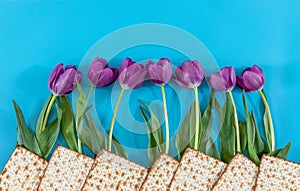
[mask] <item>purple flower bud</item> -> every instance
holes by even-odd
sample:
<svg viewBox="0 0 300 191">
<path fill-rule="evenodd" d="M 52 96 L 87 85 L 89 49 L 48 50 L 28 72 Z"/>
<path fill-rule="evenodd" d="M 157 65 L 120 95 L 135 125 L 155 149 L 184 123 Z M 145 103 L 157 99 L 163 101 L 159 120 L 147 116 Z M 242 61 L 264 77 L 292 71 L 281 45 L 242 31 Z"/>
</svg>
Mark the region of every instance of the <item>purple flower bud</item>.
<svg viewBox="0 0 300 191">
<path fill-rule="evenodd" d="M 118 80 L 120 85 L 125 89 L 134 89 L 140 87 L 144 82 L 147 74 L 147 70 L 144 67 L 144 66 L 133 61 L 129 58 L 126 58 L 122 63 L 120 67 L 119 75 Z"/>
<path fill-rule="evenodd" d="M 63 95 L 71 93 L 76 87 L 76 80 L 79 81 L 81 80 L 82 76 L 82 74 L 78 71 L 77 70 L 75 66 L 67 65 L 64 70 L 63 65 L 64 67 L 63 63 L 60 63 L 54 68 L 50 75 L 48 79 L 48 85 L 51 91 L 54 95 Z"/>
<path fill-rule="evenodd" d="M 185 61 L 181 66 L 177 67 L 175 72 L 176 76 L 176 77 L 172 79 L 181 87 L 187 89 L 192 89 L 199 86 L 202 82 L 204 78 L 204 71 L 202 67 L 197 60 L 195 60 L 191 62 L 189 61 Z"/>
<path fill-rule="evenodd" d="M 220 70 L 220 72 L 214 73 L 210 76 L 207 79 L 209 83 L 212 87 L 214 90 L 222 92 L 230 91 L 235 87 L 236 83 L 236 76 L 234 68 L 231 66 L 229 67 L 225 67 Z"/>
<path fill-rule="evenodd" d="M 153 61 L 149 60 L 146 67 L 148 71 L 151 82 L 157 85 L 165 85 L 171 79 L 172 75 L 172 67 L 170 62 L 168 58 L 161 58 L 157 63 L 156 65 Z"/>
<path fill-rule="evenodd" d="M 264 85 L 265 81 L 265 79 L 264 74 L 261 68 L 256 65 L 254 65 L 254 66 L 246 68 L 243 72 L 242 75 L 237 77 L 237 82 L 239 86 L 247 92 L 257 91 L 262 89 Z"/>
<path fill-rule="evenodd" d="M 108 85 L 112 83 L 118 76 L 119 71 L 117 70 L 119 69 L 115 68 L 108 67 L 107 61 L 105 59 L 96 57 L 93 61 L 89 69 L 88 74 L 88 78 L 91 83 L 92 84 L 97 87 L 103 87 Z"/>
</svg>

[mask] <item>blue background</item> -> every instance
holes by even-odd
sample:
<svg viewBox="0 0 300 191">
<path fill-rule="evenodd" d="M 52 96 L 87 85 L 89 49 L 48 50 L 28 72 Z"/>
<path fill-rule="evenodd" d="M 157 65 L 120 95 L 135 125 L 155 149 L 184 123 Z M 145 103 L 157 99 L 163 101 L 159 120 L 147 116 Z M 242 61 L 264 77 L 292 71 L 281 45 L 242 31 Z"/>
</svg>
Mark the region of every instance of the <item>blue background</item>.
<svg viewBox="0 0 300 191">
<path fill-rule="evenodd" d="M 273 117 L 276 134 L 277 147 L 283 147 L 288 141 L 293 141 L 289 159 L 300 163 L 300 130 L 298 122 L 298 112 L 300 92 L 299 64 L 300 60 L 300 14 L 299 10 L 300 2 L 294 1 L 265 0 L 243 1 L 189 0 L 191 1 L 181 0 L 123 1 L 111 0 L 86 3 L 78 1 L 46 1 L 42 2 L 28 1 L 0 1 L 0 58 L 1 72 L 0 85 L 1 89 L 0 100 L 0 168 L 1 170 L 13 150 L 16 143 L 16 126 L 12 104 L 12 98 L 16 100 L 22 108 L 29 126 L 34 127 L 38 112 L 49 95 L 47 84 L 47 78 L 52 68 L 59 62 L 78 65 L 89 48 L 98 40 L 107 34 L 125 26 L 142 23 L 162 23 L 177 26 L 193 34 L 207 46 L 214 56 L 220 67 L 231 65 L 239 69 L 256 64 L 260 65 L 264 70 L 266 77 L 266 89 Z M 167 56 L 179 62 L 185 57 L 175 52 L 156 49 L 150 49 L 157 58 Z M 142 49 L 118 55 L 116 59 L 120 61 L 125 56 L 131 56 L 137 60 L 145 59 L 149 49 Z M 106 106 L 108 112 L 99 112 L 103 117 L 106 126 L 112 114 L 112 107 Z M 122 144 L 130 145 L 130 140 L 126 139 L 120 132 L 116 131 L 116 135 L 120 140 Z M 111 87 L 101 91 L 109 96 Z M 102 100 L 98 103 L 111 105 Z M 234 92 L 235 96 L 240 96 L 240 92 Z M 146 141 L 140 145 L 147 145 Z M 168 108 L 172 108 L 171 102 Z"/>
</svg>

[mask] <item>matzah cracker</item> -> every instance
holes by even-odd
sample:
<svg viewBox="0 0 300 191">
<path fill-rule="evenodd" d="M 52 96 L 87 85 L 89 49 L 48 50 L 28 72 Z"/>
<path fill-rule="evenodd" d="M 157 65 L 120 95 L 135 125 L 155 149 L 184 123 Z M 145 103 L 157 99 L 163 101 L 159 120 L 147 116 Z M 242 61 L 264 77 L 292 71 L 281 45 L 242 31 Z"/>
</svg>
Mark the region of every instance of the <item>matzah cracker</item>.
<svg viewBox="0 0 300 191">
<path fill-rule="evenodd" d="M 103 190 L 108 191 L 112 191 L 125 190 L 132 191 L 139 190 L 147 175 L 148 169 L 130 161 L 126 159 L 104 150 L 102 150 L 97 157 L 93 166 L 90 172 L 82 190 L 85 191 Z"/>
<path fill-rule="evenodd" d="M 163 153 L 162 153 L 157 160 L 156 160 L 151 168 L 149 173 L 147 177 L 140 190 L 143 191 L 167 191 L 170 185 L 172 179 L 178 167 L 179 163 L 179 162 L 168 155 Z"/>
<path fill-rule="evenodd" d="M 229 191 L 227 190 L 236 191 L 254 191 L 255 183 L 257 176 L 258 170 L 258 166 L 242 154 L 241 153 L 237 153 L 227 166 L 225 170 L 219 179 L 216 183 L 212 190 L 215 191 Z"/>
<path fill-rule="evenodd" d="M 30 191 L 37 190 L 40 180 L 43 175 L 48 162 L 33 153 L 22 147 L 18 146 L 14 151 L 4 168 L 0 177 L 0 190 L 2 191 L 7 190 L 11 191 L 24 190 L 28 190 Z"/>
<path fill-rule="evenodd" d="M 227 164 L 202 153 L 189 148 L 187 148 L 184 154 L 177 170 L 171 183 L 170 187 L 170 191 L 178 191 L 176 190 L 185 191 L 183 190 L 190 191 L 196 190 L 199 191 L 207 191 L 211 190 L 213 185 L 218 179 L 225 168 Z"/>
<path fill-rule="evenodd" d="M 261 190 L 268 191 L 275 191 L 273 190 L 280 191 L 278 190 L 299 191 L 300 189 L 300 164 L 295 163 L 282 159 L 275 157 L 274 157 L 267 155 L 263 155 L 259 168 L 259 172 L 256 184 L 256 191 L 263 191 Z"/>
<path fill-rule="evenodd" d="M 94 162 L 93 158 L 88 157 L 76 152 L 61 146 L 58 146 L 54 152 L 45 171 L 45 173 L 38 190 L 43 190 L 47 191 L 52 190 L 72 190 L 76 191 L 81 189 L 91 167 Z"/>
</svg>

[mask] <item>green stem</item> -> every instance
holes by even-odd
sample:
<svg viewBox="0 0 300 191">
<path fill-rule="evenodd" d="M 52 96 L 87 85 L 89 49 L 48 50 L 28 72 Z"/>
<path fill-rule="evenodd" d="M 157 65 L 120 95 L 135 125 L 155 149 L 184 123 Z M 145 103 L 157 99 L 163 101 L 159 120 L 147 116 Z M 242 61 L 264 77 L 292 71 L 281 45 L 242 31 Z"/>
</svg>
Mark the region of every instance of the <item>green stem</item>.
<svg viewBox="0 0 300 191">
<path fill-rule="evenodd" d="M 164 86 L 162 84 L 161 88 L 163 101 L 164 113 L 165 120 L 166 136 L 166 144 L 165 153 L 168 154 L 169 150 L 169 128 L 168 115 L 167 108 L 166 99 Z"/>
<path fill-rule="evenodd" d="M 51 110 L 52 106 L 54 103 L 57 97 L 56 95 L 52 95 L 52 97 L 50 101 L 48 106 L 47 107 L 43 122 L 41 131 L 43 132 L 45 130 L 47 121 Z"/>
<path fill-rule="evenodd" d="M 112 137 L 113 129 L 115 121 L 116 116 L 119 108 L 120 103 L 124 94 L 125 90 L 123 87 L 122 89 L 117 102 L 113 115 L 110 126 L 108 138 L 108 151 L 111 151 L 112 141 Z"/>
<path fill-rule="evenodd" d="M 77 137 L 78 151 L 80 153 L 82 153 L 82 147 L 81 140 L 80 140 L 78 135 L 77 134 L 78 139 Z M 94 88 L 93 86 L 90 86 L 88 93 L 86 97 L 87 103 L 88 101 L 88 100 Z M 82 126 L 83 120 L 82 120 L 78 123 L 81 123 L 78 125 Z M 79 127 L 77 124 L 76 127 Z"/>
<path fill-rule="evenodd" d="M 272 118 L 269 106 L 265 96 L 263 92 L 263 90 L 259 90 L 260 95 L 264 103 L 267 114 L 268 119 L 269 123 L 269 126 L 271 134 L 271 148 L 272 150 L 270 151 L 274 151 L 275 149 L 275 138 L 273 124 Z"/>
<path fill-rule="evenodd" d="M 240 136 L 239 127 L 237 113 L 235 104 L 232 93 L 230 90 L 229 93 L 231 100 L 234 112 L 235 124 L 236 133 L 237 149 L 238 152 L 241 152 L 240 143 Z"/>
<path fill-rule="evenodd" d="M 86 100 L 88 100 L 94 88 L 94 86 L 90 86 L 88 93 L 86 97 Z"/>
<path fill-rule="evenodd" d="M 195 142 L 194 149 L 197 150 L 199 149 L 199 142 L 198 144 L 199 136 L 199 120 L 200 110 L 199 106 L 198 91 L 198 87 L 194 87 L 195 104 L 196 107 L 195 108 L 196 121 L 195 128 L 195 139 L 194 144 Z"/>
</svg>

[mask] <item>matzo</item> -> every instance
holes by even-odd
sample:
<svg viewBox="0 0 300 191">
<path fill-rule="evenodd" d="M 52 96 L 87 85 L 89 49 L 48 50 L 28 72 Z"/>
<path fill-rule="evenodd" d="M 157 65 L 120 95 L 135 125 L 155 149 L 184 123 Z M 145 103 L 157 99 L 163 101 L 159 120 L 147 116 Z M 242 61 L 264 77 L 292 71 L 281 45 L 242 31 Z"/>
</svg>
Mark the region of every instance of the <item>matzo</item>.
<svg viewBox="0 0 300 191">
<path fill-rule="evenodd" d="M 4 168 L 0 177 L 0 190 L 6 191 L 17 190 L 28 190 L 30 191 L 37 190 L 40 180 L 44 173 L 44 171 L 47 165 L 47 161 L 41 158 L 33 153 L 22 147 L 18 146 L 14 151 Z"/>
<path fill-rule="evenodd" d="M 130 191 L 139 190 L 147 175 L 148 169 L 130 161 L 126 159 L 104 150 L 102 150 L 97 157 L 93 166 L 90 172 L 82 190 L 85 191 L 91 190 L 89 191 L 100 190 L 111 191 L 126 190 Z"/>
<path fill-rule="evenodd" d="M 170 185 L 172 179 L 178 167 L 179 163 L 179 162 L 166 154 L 162 153 L 152 166 L 148 175 L 140 190 L 143 191 L 167 191 Z"/>
<path fill-rule="evenodd" d="M 76 191 L 81 189 L 87 176 L 90 169 L 94 161 L 93 159 L 61 146 L 58 146 L 54 152 L 45 171 L 45 173 L 38 190 L 43 190 L 47 191 L 52 190 L 69 190 Z"/>
<path fill-rule="evenodd" d="M 285 190 L 292 191 L 299 191 L 300 189 L 300 164 L 298 164 L 285 160 L 267 155 L 263 155 L 259 168 L 259 172 L 256 184 L 256 191 L 275 191 L 273 190 L 281 191 Z"/>
<path fill-rule="evenodd" d="M 236 191 L 253 191 L 254 189 L 255 183 L 257 176 L 258 170 L 258 166 L 242 154 L 238 152 L 230 162 L 223 173 L 219 179 L 216 183 L 212 190 L 215 191 L 229 191 L 227 190 Z"/>
<path fill-rule="evenodd" d="M 200 152 L 187 148 L 184 154 L 177 170 L 171 183 L 170 191 L 175 191 L 179 190 L 184 191 L 184 190 L 189 191 L 197 190 L 198 191 L 207 191 L 211 190 L 212 186 L 218 179 L 225 168 L 226 167 L 226 163 L 213 158 Z"/>
</svg>

